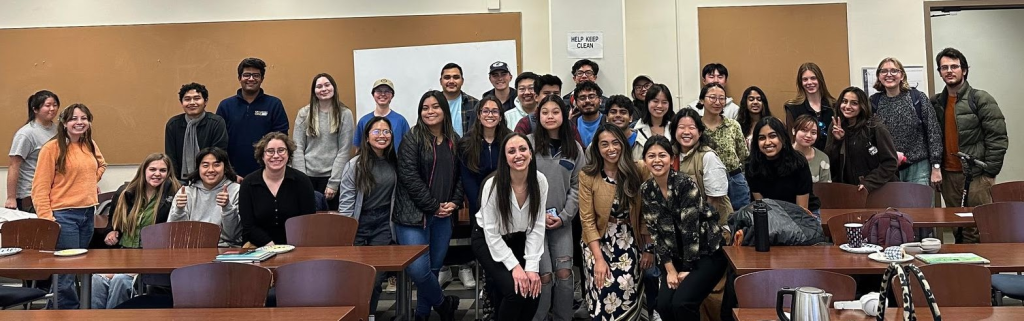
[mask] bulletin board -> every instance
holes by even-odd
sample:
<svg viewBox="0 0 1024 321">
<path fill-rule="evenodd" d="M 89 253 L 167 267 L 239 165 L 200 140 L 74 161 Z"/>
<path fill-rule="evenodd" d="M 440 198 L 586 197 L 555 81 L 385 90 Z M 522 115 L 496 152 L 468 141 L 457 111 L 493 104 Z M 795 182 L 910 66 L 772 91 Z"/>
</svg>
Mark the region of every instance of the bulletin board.
<svg viewBox="0 0 1024 321">
<path fill-rule="evenodd" d="M 814 62 L 821 68 L 831 94 L 835 95 L 848 86 L 850 77 L 847 14 L 845 3 L 829 4 L 757 6 L 698 8 L 700 66 L 714 62 L 723 63 L 729 70 L 727 93 L 738 105 L 744 90 L 750 86 L 757 86 L 765 91 L 772 114 L 784 119 L 784 103 L 796 96 L 798 81 L 797 71 L 800 65 L 806 62 Z M 701 74 L 691 75 L 699 79 Z"/>
<path fill-rule="evenodd" d="M 238 88 L 237 65 L 245 57 L 259 57 L 268 63 L 263 87 L 266 93 L 281 98 L 288 112 L 291 126 L 299 109 L 308 104 L 314 74 L 326 72 L 335 76 L 341 101 L 355 108 L 355 97 L 361 93 L 354 93 L 353 50 L 365 49 L 509 40 L 517 42 L 515 58 L 521 61 L 521 13 L 487 13 L 472 14 L 200 23 L 17 29 L 0 29 L 0 113 L 0 149 L 9 150 L 14 132 L 27 120 L 27 98 L 38 90 L 47 89 L 59 94 L 63 107 L 76 103 L 86 104 L 94 114 L 94 139 L 110 164 L 137 164 L 149 153 L 163 151 L 164 127 L 170 117 L 183 112 L 177 96 L 180 85 L 194 81 L 206 85 L 210 93 L 207 111 L 214 112 L 222 99 L 235 95 Z M 440 64 L 436 74 L 422 75 L 436 79 L 440 73 Z M 0 158 L 0 165 L 7 166 L 8 158 Z"/>
</svg>

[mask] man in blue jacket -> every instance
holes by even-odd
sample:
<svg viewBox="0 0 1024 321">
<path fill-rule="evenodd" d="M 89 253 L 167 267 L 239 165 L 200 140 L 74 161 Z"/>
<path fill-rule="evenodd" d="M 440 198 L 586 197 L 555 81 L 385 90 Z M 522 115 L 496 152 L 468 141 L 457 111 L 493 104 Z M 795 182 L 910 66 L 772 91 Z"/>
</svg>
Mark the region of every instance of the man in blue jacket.
<svg viewBox="0 0 1024 321">
<path fill-rule="evenodd" d="M 253 146 L 260 138 L 271 132 L 281 132 L 287 134 L 289 127 L 289 121 L 283 104 L 279 98 L 265 94 L 261 87 L 263 81 L 266 74 L 266 63 L 258 58 L 247 58 L 242 60 L 237 69 L 238 77 L 241 87 L 235 96 L 226 98 L 220 102 L 216 114 L 225 120 L 229 139 L 228 150 L 229 158 L 235 171 L 239 176 L 239 180 L 250 173 L 260 168 L 254 157 Z"/>
</svg>

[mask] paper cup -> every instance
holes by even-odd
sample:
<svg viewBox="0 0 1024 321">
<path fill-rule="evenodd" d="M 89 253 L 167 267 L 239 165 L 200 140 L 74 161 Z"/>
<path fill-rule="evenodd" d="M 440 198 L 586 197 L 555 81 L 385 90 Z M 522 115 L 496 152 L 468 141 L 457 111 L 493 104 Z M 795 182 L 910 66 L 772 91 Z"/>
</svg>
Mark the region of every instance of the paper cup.
<svg viewBox="0 0 1024 321">
<path fill-rule="evenodd" d="M 862 230 L 863 224 L 857 223 L 848 223 L 844 225 L 846 232 L 848 240 L 848 245 L 852 248 L 858 248 L 862 247 L 863 243 L 863 239 Z"/>
<path fill-rule="evenodd" d="M 904 258 L 905 253 L 904 249 L 900 246 L 890 246 L 884 250 L 883 255 L 885 259 L 892 260 L 899 260 Z"/>
</svg>

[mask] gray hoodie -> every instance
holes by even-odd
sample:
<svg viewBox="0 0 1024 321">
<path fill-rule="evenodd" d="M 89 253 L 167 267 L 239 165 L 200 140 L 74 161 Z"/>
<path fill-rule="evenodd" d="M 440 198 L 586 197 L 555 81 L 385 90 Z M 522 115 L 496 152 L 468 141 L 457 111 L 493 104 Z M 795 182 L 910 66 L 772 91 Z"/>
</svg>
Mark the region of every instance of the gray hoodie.
<svg viewBox="0 0 1024 321">
<path fill-rule="evenodd" d="M 202 182 L 197 182 L 190 186 L 184 187 L 187 195 L 187 202 L 184 208 L 179 208 L 174 203 L 167 222 L 182 221 L 198 221 L 212 223 L 221 226 L 221 234 L 218 247 L 233 247 L 242 245 L 242 232 L 238 210 L 238 195 L 240 186 L 229 179 L 225 179 L 212 189 L 207 189 Z M 229 200 L 228 204 L 222 208 L 217 205 L 216 197 L 223 189 L 227 185 Z M 175 195 L 180 194 L 181 190 Z"/>
<path fill-rule="evenodd" d="M 569 224 L 578 213 L 578 201 L 579 189 L 578 177 L 580 170 L 585 164 L 585 156 L 581 145 L 576 141 L 577 155 L 576 159 L 564 159 L 561 154 L 554 156 L 541 156 L 534 153 L 538 171 L 546 176 L 548 184 L 548 192 L 546 203 L 546 208 L 554 208 L 558 211 L 558 215 L 564 224 Z M 534 134 L 527 136 L 535 150 L 541 148 L 550 148 L 547 146 L 535 146 Z"/>
</svg>

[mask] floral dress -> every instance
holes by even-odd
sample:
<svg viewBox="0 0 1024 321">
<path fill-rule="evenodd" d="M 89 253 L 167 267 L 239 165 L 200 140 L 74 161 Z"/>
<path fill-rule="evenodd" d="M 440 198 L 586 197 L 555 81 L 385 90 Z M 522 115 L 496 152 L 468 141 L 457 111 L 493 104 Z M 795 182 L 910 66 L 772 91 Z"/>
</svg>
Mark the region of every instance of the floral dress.
<svg viewBox="0 0 1024 321">
<path fill-rule="evenodd" d="M 593 279 L 595 262 L 594 256 L 587 244 L 582 244 L 586 279 L 584 283 L 586 287 L 586 300 L 593 320 L 648 320 L 648 315 L 642 281 L 643 273 L 640 267 L 640 260 L 641 252 L 636 243 L 632 226 L 629 222 L 629 202 L 621 202 L 617 196 L 612 205 L 608 227 L 605 233 L 599 241 L 603 257 L 607 263 L 612 279 L 605 282 L 606 286 L 599 288 L 595 288 Z"/>
</svg>

